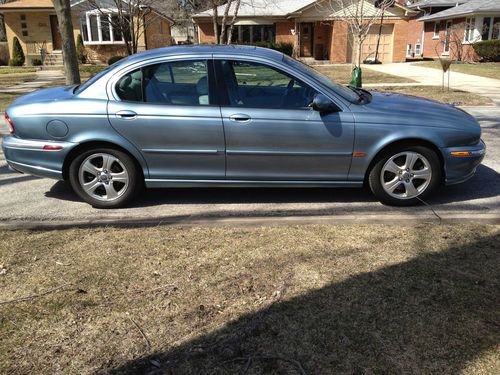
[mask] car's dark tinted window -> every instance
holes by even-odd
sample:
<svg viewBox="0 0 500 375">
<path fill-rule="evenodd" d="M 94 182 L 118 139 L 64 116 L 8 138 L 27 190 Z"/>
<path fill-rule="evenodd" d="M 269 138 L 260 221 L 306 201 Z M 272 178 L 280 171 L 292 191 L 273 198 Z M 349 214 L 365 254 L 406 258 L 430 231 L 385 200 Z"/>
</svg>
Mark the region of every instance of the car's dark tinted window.
<svg viewBox="0 0 500 375">
<path fill-rule="evenodd" d="M 230 106 L 237 106 L 263 108 L 304 108 L 312 103 L 316 91 L 304 83 L 293 77 L 272 67 L 254 62 L 234 61 L 221 61 L 229 99 Z"/>
<path fill-rule="evenodd" d="M 116 90 L 119 96 L 123 100 L 128 101 L 132 101 L 137 102 L 142 101 L 142 70 L 138 69 L 128 73 L 119 79 L 116 85 Z"/>
<path fill-rule="evenodd" d="M 209 87 L 207 61 L 179 61 L 150 65 L 128 73 L 119 79 L 116 86 L 116 91 L 120 99 L 127 101 L 167 104 L 188 105 L 209 105 Z"/>
<path fill-rule="evenodd" d="M 144 84 L 144 101 L 152 103 L 181 104 L 192 105 L 209 105 L 209 90 L 207 65 L 206 61 L 181 61 L 179 62 L 172 62 L 153 65 L 143 68 Z"/>
</svg>

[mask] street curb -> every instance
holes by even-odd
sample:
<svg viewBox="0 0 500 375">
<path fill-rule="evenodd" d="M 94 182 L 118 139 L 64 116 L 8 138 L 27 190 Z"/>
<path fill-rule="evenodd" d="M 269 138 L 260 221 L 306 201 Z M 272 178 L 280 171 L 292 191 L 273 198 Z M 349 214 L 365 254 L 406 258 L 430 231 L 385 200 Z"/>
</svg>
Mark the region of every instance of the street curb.
<svg viewBox="0 0 500 375">
<path fill-rule="evenodd" d="M 402 226 L 420 224 L 446 225 L 469 224 L 500 225 L 500 217 L 499 213 L 491 214 L 451 213 L 438 216 L 431 214 L 413 214 L 409 215 L 393 214 L 370 214 L 307 216 L 284 216 L 226 217 L 187 216 L 154 218 L 138 218 L 134 219 L 120 218 L 106 218 L 87 220 L 52 221 L 26 220 L 13 220 L 0 222 L 0 230 L 56 230 L 78 228 L 101 228 L 105 227 L 124 228 L 166 226 L 183 227 L 208 226 L 249 227 L 294 225 L 343 225 L 356 224 L 365 225 L 369 224 L 392 225 L 398 225 Z"/>
</svg>

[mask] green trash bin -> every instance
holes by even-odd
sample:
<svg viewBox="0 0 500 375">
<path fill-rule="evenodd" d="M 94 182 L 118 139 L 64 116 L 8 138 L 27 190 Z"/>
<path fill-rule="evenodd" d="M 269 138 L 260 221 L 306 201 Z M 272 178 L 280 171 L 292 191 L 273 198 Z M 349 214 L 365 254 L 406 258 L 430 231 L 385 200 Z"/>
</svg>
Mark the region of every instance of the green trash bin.
<svg viewBox="0 0 500 375">
<path fill-rule="evenodd" d="M 356 87 L 362 87 L 362 72 L 361 67 L 355 66 L 352 71 L 352 79 L 349 85 Z"/>
</svg>

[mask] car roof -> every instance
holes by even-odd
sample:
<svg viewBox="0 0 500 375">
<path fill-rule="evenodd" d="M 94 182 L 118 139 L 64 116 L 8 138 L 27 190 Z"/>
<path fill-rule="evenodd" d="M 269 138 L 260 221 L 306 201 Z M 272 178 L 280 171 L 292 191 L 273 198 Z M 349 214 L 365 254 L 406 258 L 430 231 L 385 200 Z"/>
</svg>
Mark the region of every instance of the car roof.
<svg viewBox="0 0 500 375">
<path fill-rule="evenodd" d="M 166 47 L 150 50 L 136 54 L 122 60 L 122 62 L 127 64 L 157 57 L 164 57 L 174 55 L 190 55 L 197 54 L 204 55 L 209 54 L 240 55 L 251 55 L 279 61 L 283 60 L 283 53 L 273 50 L 254 46 L 240 45 L 183 45 L 181 46 L 174 46 Z"/>
</svg>

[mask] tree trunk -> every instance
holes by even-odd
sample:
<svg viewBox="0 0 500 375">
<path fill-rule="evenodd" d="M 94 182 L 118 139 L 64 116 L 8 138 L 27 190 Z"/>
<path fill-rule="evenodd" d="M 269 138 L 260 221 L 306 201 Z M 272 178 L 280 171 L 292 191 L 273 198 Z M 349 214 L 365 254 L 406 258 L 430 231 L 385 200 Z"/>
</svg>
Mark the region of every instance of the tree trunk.
<svg viewBox="0 0 500 375">
<path fill-rule="evenodd" d="M 232 0 L 228 0 L 225 7 L 222 20 L 221 27 L 220 41 L 219 42 L 220 44 L 224 44 L 226 43 L 225 39 L 226 33 L 226 27 L 227 19 L 231 5 L 232 5 Z"/>
<path fill-rule="evenodd" d="M 215 40 L 215 44 L 219 44 L 218 22 L 218 1 L 214 0 L 212 0 L 212 7 L 213 15 L 212 15 L 214 34 Z"/>
<path fill-rule="evenodd" d="M 235 8 L 234 11 L 233 16 L 231 21 L 229 31 L 228 29 L 227 43 L 228 45 L 231 44 L 232 40 L 232 36 L 234 27 L 238 14 L 241 3 L 241 0 L 236 0 Z"/>
<path fill-rule="evenodd" d="M 57 15 L 62 42 L 63 59 L 65 68 L 66 82 L 69 85 L 79 84 L 81 83 L 75 42 L 73 30 L 72 18 L 71 13 L 70 0 L 53 0 L 54 7 Z"/>
</svg>

